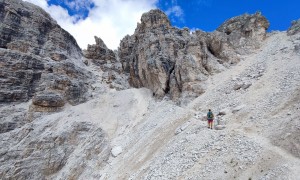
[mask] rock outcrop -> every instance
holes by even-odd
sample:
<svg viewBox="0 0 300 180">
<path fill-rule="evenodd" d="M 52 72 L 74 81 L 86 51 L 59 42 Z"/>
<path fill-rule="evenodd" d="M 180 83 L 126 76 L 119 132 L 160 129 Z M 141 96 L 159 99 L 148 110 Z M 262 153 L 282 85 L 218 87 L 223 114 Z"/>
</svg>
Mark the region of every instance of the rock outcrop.
<svg viewBox="0 0 300 180">
<path fill-rule="evenodd" d="M 0 72 L 0 102 L 24 102 L 30 100 L 36 93 L 38 98 L 33 101 L 34 106 L 48 107 L 53 108 L 53 103 L 50 103 L 53 93 L 60 97 L 58 108 L 62 106 L 67 102 L 71 104 L 77 104 L 86 100 L 86 92 L 88 92 L 88 84 L 91 74 L 83 68 L 85 66 L 82 61 L 82 52 L 75 40 L 69 33 L 64 30 L 41 8 L 30 3 L 14 0 L 1 0 L 0 4 L 0 66 L 2 70 Z"/>
<path fill-rule="evenodd" d="M 64 60 L 68 57 L 77 58 L 81 58 L 81 51 L 76 41 L 68 32 L 63 29 L 51 18 L 49 14 L 39 7 L 29 3 L 17 0 L 2 0 L 0 3 L 0 20 L 1 24 L 0 29 L 0 48 L 15 50 L 25 53 L 33 54 L 38 55 L 42 57 L 50 57 L 55 60 L 59 61 Z"/>
<path fill-rule="evenodd" d="M 217 31 L 225 33 L 227 38 L 227 43 L 235 49 L 239 54 L 243 54 L 251 52 L 251 50 L 259 48 L 261 46 L 261 42 L 265 39 L 266 35 L 266 31 L 270 25 L 267 19 L 263 16 L 262 16 L 260 12 L 256 12 L 256 13 L 252 15 L 246 14 L 232 18 L 223 23 L 220 27 L 217 28 Z"/>
<path fill-rule="evenodd" d="M 89 59 L 92 59 L 94 63 L 98 65 L 102 65 L 106 63 L 107 63 L 107 61 L 115 62 L 116 61 L 116 57 L 113 51 L 107 48 L 107 47 L 101 38 L 94 36 L 96 44 L 92 45 L 88 45 L 87 50 L 84 51 L 84 56 Z"/>
<path fill-rule="evenodd" d="M 291 26 L 288 30 L 287 33 L 289 35 L 294 35 L 300 32 L 300 19 L 292 21 Z"/>
<path fill-rule="evenodd" d="M 59 108 L 64 106 L 65 105 L 65 101 L 62 95 L 57 93 L 49 92 L 43 92 L 42 94 L 38 94 L 33 97 L 32 102 L 35 106 L 43 108 L 47 108 L 46 111 L 56 111 L 56 108 Z M 52 107 L 52 110 L 48 110 L 51 109 Z M 41 111 L 40 109 L 39 111 Z"/>
<path fill-rule="evenodd" d="M 244 15 L 230 19 L 223 24 L 214 33 L 208 33 L 200 31 L 192 32 L 187 28 L 179 29 L 172 27 L 166 15 L 161 10 L 153 10 L 142 15 L 141 20 L 132 36 L 126 36 L 121 42 L 118 53 L 123 66 L 124 71 L 129 74 L 129 84 L 135 87 L 146 87 L 152 90 L 154 95 L 158 97 L 162 97 L 168 93 L 173 100 L 192 98 L 195 98 L 205 91 L 205 87 L 204 83 L 210 74 L 216 73 L 229 66 L 239 61 L 239 55 L 251 51 L 260 46 L 260 43 L 265 37 L 269 22 L 259 13 L 252 15 Z"/>
<path fill-rule="evenodd" d="M 90 45 L 88 45 L 87 50 L 83 50 L 84 57 L 91 61 L 94 65 L 99 66 L 103 72 L 102 77 L 102 81 L 109 84 L 111 88 L 116 88 L 114 89 L 120 90 L 129 88 L 127 77 L 123 72 L 122 67 L 122 65 L 117 55 L 111 49 L 107 48 L 107 47 L 101 38 L 95 36 L 95 40 L 96 44 Z"/>
<path fill-rule="evenodd" d="M 30 99 L 34 94 L 41 80 L 42 74 L 45 70 L 45 65 L 43 61 L 40 57 L 27 54 L 21 53 L 17 51 L 12 51 L 0 48 L 0 64 L 1 68 L 0 75 L 1 79 L 0 80 L 1 84 L 0 85 L 1 88 L 0 93 L 0 102 L 5 102 L 26 101 Z"/>
</svg>

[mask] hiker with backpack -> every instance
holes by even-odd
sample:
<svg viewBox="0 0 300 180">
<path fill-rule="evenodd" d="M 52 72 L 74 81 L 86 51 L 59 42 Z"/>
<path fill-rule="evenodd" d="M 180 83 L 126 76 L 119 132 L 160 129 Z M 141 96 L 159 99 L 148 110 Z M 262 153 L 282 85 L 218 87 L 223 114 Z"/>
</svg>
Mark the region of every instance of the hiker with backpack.
<svg viewBox="0 0 300 180">
<path fill-rule="evenodd" d="M 208 126 L 208 128 L 212 129 L 213 125 L 214 114 L 212 112 L 210 108 L 207 114 Z"/>
</svg>

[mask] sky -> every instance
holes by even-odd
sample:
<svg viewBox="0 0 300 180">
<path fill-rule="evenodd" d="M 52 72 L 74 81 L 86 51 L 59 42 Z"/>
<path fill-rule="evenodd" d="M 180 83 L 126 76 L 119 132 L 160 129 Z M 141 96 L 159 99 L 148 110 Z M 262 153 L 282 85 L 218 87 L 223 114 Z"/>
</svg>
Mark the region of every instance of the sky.
<svg viewBox="0 0 300 180">
<path fill-rule="evenodd" d="M 23 0 L 37 5 L 41 7 L 46 11 L 56 20 L 59 25 L 73 35 L 81 49 L 86 49 L 88 44 L 95 44 L 94 36 L 100 37 L 109 48 L 114 50 L 118 48 L 121 39 L 128 34 L 132 35 L 143 13 L 156 8 L 160 9 L 166 13 L 170 20 L 172 25 L 179 28 L 187 27 L 192 31 L 199 29 L 209 32 L 213 31 L 229 18 L 247 13 L 252 14 L 259 10 L 270 22 L 270 27 L 268 31 L 278 30 L 283 31 L 289 28 L 292 20 L 296 20 L 300 18 L 300 0 L 287 0 L 283 1 L 277 0 Z"/>
</svg>

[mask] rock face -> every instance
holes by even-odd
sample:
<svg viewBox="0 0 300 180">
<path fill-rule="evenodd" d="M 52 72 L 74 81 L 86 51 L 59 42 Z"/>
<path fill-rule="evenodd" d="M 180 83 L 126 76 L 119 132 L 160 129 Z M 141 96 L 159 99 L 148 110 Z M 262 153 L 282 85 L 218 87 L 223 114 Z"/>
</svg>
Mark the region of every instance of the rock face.
<svg viewBox="0 0 300 180">
<path fill-rule="evenodd" d="M 85 101 L 88 88 L 88 81 L 92 75 L 79 66 L 85 67 L 82 61 L 82 53 L 75 40 L 69 33 L 64 30 L 44 11 L 41 8 L 26 2 L 14 0 L 2 0 L 0 3 L 0 64 L 1 69 L 0 74 L 0 102 L 25 102 L 32 98 L 35 94 L 39 94 L 33 101 L 35 106 L 48 107 L 53 107 L 52 98 L 53 93 L 58 95 L 54 97 L 60 97 L 59 103 L 55 105 L 59 107 L 68 102 L 71 104 L 76 104 Z"/>
<path fill-rule="evenodd" d="M 121 42 L 118 53 L 123 66 L 124 71 L 130 75 L 129 80 L 130 85 L 137 87 L 146 87 L 152 90 L 154 95 L 161 97 L 169 93 L 173 100 L 184 99 L 197 97 L 205 91 L 204 81 L 208 78 L 209 75 L 220 71 L 231 64 L 236 64 L 239 60 L 238 54 L 249 52 L 254 49 L 259 47 L 261 41 L 265 38 L 266 30 L 269 25 L 268 21 L 259 13 L 252 15 L 244 15 L 230 19 L 219 27 L 216 32 L 210 33 L 199 31 L 191 33 L 188 28 L 180 29 L 172 27 L 166 15 L 161 10 L 153 10 L 142 15 L 141 22 L 137 27 L 133 36 L 126 36 Z"/>
<path fill-rule="evenodd" d="M 23 107 L 18 107 L 12 106 L 10 107 L 0 108 L 0 134 L 8 132 L 20 127 L 21 127 L 25 124 L 28 123 L 26 119 L 26 109 Z"/>
<path fill-rule="evenodd" d="M 84 53 L 84 56 L 89 59 L 92 59 L 95 64 L 102 65 L 108 61 L 116 62 L 116 57 L 113 51 L 107 48 L 107 47 L 101 38 L 94 36 L 96 44 L 92 45 L 88 45 L 87 49 Z"/>
<path fill-rule="evenodd" d="M 14 51 L 10 51 L 5 49 L 0 49 L 0 63 L 1 69 L 0 74 L 1 80 L 0 78 L 1 85 L 0 83 L 1 88 L 0 93 L 0 102 L 27 101 L 34 94 L 42 76 L 42 74 L 45 69 L 45 65 L 43 61 L 40 57 L 36 56 L 29 55 L 22 53 Z"/>
<path fill-rule="evenodd" d="M 95 40 L 96 44 L 90 45 L 88 45 L 87 50 L 83 50 L 84 57 L 90 60 L 94 64 L 100 67 L 103 72 L 102 78 L 102 82 L 103 81 L 109 84 L 111 88 L 114 88 L 118 90 L 125 89 L 129 88 L 127 77 L 123 72 L 122 67 L 122 65 L 117 55 L 111 50 L 107 48 L 107 47 L 101 38 L 95 36 Z"/>
<path fill-rule="evenodd" d="M 101 162 L 105 162 L 110 155 L 110 148 L 104 131 L 90 123 L 79 121 L 75 122 L 73 117 L 70 122 L 50 115 L 44 120 L 43 112 L 51 112 L 61 110 L 67 103 L 74 105 L 84 102 L 89 97 L 89 88 L 93 78 L 92 73 L 85 69 L 81 50 L 72 36 L 64 30 L 41 8 L 20 0 L 0 0 L 0 118 L 0 179 L 41 179 L 50 178 L 55 174 L 62 179 L 76 179 L 85 172 L 86 164 L 97 162 L 97 166 L 101 166 Z M 68 173 L 58 174 L 65 168 Z M 78 160 L 74 165 L 72 159 Z M 84 152 L 79 149 L 83 148 Z"/>
<path fill-rule="evenodd" d="M 247 53 L 253 49 L 258 48 L 259 48 L 262 41 L 263 40 L 264 40 L 266 35 L 266 31 L 270 25 L 267 19 L 263 16 L 262 16 L 260 12 L 258 12 L 252 15 L 246 14 L 245 14 L 241 16 L 234 17 L 230 19 L 225 22 L 218 28 L 217 27 L 217 31 L 225 33 L 227 36 L 227 43 L 235 49 L 239 54 L 243 54 Z"/>
<path fill-rule="evenodd" d="M 300 32 L 300 19 L 294 21 L 292 21 L 292 24 L 290 28 L 288 29 L 287 34 L 290 35 L 294 35 Z"/>
<path fill-rule="evenodd" d="M 0 3 L 0 20 L 1 24 L 0 29 L 0 48 L 15 50 L 25 53 L 35 54 L 44 57 L 51 57 L 52 59 L 60 61 L 66 59 L 67 57 L 80 58 L 81 54 L 81 51 L 74 38 L 67 32 L 60 27 L 50 16 L 50 15 L 43 10 L 39 7 L 26 2 L 24 2 L 17 0 L 2 0 Z"/>
</svg>

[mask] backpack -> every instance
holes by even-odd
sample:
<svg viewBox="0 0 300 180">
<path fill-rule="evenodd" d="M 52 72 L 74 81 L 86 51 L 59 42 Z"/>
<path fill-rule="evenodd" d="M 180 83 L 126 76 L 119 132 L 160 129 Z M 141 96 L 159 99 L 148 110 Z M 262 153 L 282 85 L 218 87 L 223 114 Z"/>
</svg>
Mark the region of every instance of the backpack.
<svg viewBox="0 0 300 180">
<path fill-rule="evenodd" d="M 209 119 L 213 119 L 214 116 L 212 112 L 208 112 L 207 117 Z"/>
</svg>

